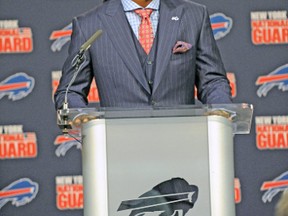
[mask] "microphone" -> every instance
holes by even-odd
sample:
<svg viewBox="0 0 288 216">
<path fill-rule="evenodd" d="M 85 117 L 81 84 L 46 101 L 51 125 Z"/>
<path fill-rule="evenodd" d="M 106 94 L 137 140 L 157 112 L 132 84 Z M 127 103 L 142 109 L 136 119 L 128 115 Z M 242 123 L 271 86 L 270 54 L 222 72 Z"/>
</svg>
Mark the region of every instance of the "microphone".
<svg viewBox="0 0 288 216">
<path fill-rule="evenodd" d="M 68 129 L 72 128 L 68 121 L 67 111 L 68 109 L 68 93 L 71 86 L 74 82 L 83 65 L 83 64 L 86 60 L 86 56 L 85 53 L 91 46 L 94 41 L 102 35 L 102 30 L 98 30 L 80 47 L 79 51 L 72 61 L 72 65 L 75 69 L 73 76 L 68 85 L 65 92 L 64 102 L 62 108 L 62 110 L 58 110 L 58 118 L 60 123 L 58 125 L 62 130 L 63 134 L 68 134 Z"/>
<path fill-rule="evenodd" d="M 66 89 L 65 94 L 63 106 L 63 110 L 68 109 L 68 93 L 71 86 L 74 82 L 80 70 L 80 66 L 82 66 L 86 59 L 85 53 L 91 46 L 94 41 L 101 36 L 103 31 L 100 29 L 101 30 L 97 30 L 80 48 L 79 51 L 72 61 L 72 66 L 75 67 L 75 72 L 73 75 L 73 76 Z"/>
<path fill-rule="evenodd" d="M 100 30 L 96 31 L 84 44 L 80 47 L 80 49 L 79 53 L 83 53 L 89 49 L 94 41 L 99 37 L 101 36 L 102 32 L 101 28 Z"/>
</svg>

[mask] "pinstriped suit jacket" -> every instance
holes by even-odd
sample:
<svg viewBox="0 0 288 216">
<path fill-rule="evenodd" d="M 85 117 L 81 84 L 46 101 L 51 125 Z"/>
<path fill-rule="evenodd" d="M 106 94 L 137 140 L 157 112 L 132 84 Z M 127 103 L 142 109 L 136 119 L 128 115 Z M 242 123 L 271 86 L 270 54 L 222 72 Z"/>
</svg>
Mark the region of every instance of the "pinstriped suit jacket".
<svg viewBox="0 0 288 216">
<path fill-rule="evenodd" d="M 230 87 L 211 29 L 208 14 L 204 6 L 186 0 L 161 0 L 160 7 L 160 17 L 157 31 L 158 37 L 157 53 L 154 62 L 156 70 L 152 88 L 150 88 L 137 55 L 130 27 L 123 10 L 120 0 L 109 0 L 102 5 L 78 17 L 73 20 L 73 31 L 69 51 L 69 55 L 63 67 L 63 74 L 58 88 L 55 94 L 56 109 L 62 106 L 66 88 L 74 72 L 71 62 L 81 45 L 91 37 L 97 30 L 102 29 L 103 33 L 101 37 L 95 41 L 87 53 L 87 62 L 71 87 L 68 95 L 69 107 L 87 107 L 87 96 L 91 81 L 95 76 L 100 98 L 100 105 L 104 107 L 138 107 L 149 106 L 153 103 L 160 106 L 171 106 L 187 104 L 194 104 L 194 84 L 198 88 L 198 99 L 204 103 L 231 103 Z M 184 41 L 193 45 L 190 50 L 182 54 L 173 54 L 172 49 L 177 41 Z"/>
</svg>

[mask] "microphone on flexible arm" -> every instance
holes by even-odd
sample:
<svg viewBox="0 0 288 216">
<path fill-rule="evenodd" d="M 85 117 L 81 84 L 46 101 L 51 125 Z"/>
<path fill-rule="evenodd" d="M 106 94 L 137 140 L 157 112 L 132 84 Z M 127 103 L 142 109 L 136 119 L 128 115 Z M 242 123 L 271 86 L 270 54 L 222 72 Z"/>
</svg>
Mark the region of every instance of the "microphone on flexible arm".
<svg viewBox="0 0 288 216">
<path fill-rule="evenodd" d="M 97 31 L 80 47 L 79 51 L 72 61 L 72 67 L 75 68 L 75 71 L 72 78 L 69 83 L 66 89 L 65 93 L 64 102 L 61 111 L 64 111 L 62 116 L 61 118 L 58 112 L 58 120 L 59 118 L 61 123 L 57 125 L 63 130 L 61 131 L 65 134 L 69 133 L 68 132 L 68 129 L 72 127 L 71 126 L 70 124 L 69 126 L 67 113 L 64 112 L 68 110 L 68 93 L 71 86 L 74 82 L 83 65 L 86 60 L 86 56 L 85 53 L 91 46 L 94 41 L 102 35 L 102 31 L 101 29 Z"/>
<path fill-rule="evenodd" d="M 72 78 L 67 87 L 65 92 L 65 96 L 63 106 L 63 110 L 68 109 L 68 95 L 69 89 L 74 82 L 80 70 L 81 65 L 82 66 L 86 59 L 85 52 L 90 48 L 92 44 L 96 39 L 102 35 L 102 31 L 101 29 L 97 31 L 80 47 L 79 51 L 72 61 L 72 65 L 75 69 L 75 71 Z"/>
</svg>

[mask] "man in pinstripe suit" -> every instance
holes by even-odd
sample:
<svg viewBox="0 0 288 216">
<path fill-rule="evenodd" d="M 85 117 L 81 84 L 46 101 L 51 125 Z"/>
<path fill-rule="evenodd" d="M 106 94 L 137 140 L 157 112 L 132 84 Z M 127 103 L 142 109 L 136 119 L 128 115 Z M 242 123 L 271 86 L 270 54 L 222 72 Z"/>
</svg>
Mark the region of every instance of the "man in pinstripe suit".
<svg viewBox="0 0 288 216">
<path fill-rule="evenodd" d="M 103 32 L 102 36 L 94 42 L 86 54 L 87 58 L 81 70 L 69 91 L 68 97 L 69 107 L 87 107 L 87 96 L 91 82 L 94 76 L 99 91 L 100 103 L 101 107 L 133 107 L 158 106 L 172 106 L 190 104 L 194 104 L 194 86 L 196 86 L 198 99 L 204 104 L 231 103 L 231 97 L 230 88 L 217 46 L 213 37 L 207 11 L 205 6 L 183 0 L 110 0 L 89 11 L 73 20 L 73 31 L 69 51 L 69 55 L 63 67 L 63 74 L 58 88 L 55 94 L 55 102 L 56 108 L 62 108 L 65 92 L 75 70 L 71 63 L 82 44 L 86 41 L 100 28 Z M 149 53 L 145 53 L 139 42 L 137 34 L 141 18 L 133 10 L 138 8 L 149 8 L 153 9 L 151 16 L 154 38 L 153 45 Z"/>
</svg>

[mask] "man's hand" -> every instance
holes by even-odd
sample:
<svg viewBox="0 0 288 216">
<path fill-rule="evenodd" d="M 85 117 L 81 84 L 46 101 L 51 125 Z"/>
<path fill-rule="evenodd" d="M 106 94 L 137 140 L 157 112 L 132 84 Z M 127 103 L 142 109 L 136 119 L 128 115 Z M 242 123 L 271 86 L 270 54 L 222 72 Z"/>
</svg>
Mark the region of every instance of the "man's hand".
<svg viewBox="0 0 288 216">
<path fill-rule="evenodd" d="M 235 113 L 224 110 L 218 109 L 220 110 L 213 110 L 206 113 L 206 114 L 210 116 L 212 115 L 221 116 L 226 118 L 232 121 L 233 119 L 236 115 Z"/>
<path fill-rule="evenodd" d="M 73 127 L 81 127 L 81 125 L 95 119 L 97 119 L 96 117 L 91 115 L 85 114 L 82 114 L 75 116 L 72 122 L 71 123 Z"/>
</svg>

